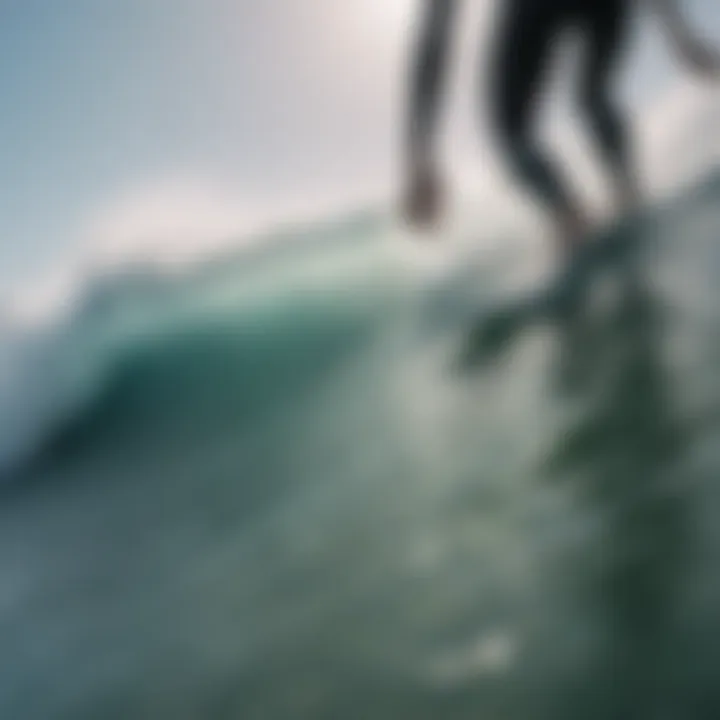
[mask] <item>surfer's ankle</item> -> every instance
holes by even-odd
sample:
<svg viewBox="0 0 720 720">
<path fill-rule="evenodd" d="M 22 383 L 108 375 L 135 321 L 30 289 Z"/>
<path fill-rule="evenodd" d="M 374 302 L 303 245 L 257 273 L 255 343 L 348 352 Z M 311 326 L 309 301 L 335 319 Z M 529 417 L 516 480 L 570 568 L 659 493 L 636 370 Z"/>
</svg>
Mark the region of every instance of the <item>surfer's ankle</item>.
<svg viewBox="0 0 720 720">
<path fill-rule="evenodd" d="M 616 201 L 615 203 L 617 212 L 621 218 L 632 217 L 639 213 L 642 206 L 642 193 L 639 184 L 632 178 L 628 176 L 623 176 L 617 181 L 616 188 Z"/>
<path fill-rule="evenodd" d="M 558 214 L 556 224 L 557 228 L 556 233 L 558 249 L 564 257 L 569 257 L 579 250 L 586 240 L 591 228 L 591 224 L 588 218 L 582 213 L 574 209 L 564 211 Z"/>
</svg>

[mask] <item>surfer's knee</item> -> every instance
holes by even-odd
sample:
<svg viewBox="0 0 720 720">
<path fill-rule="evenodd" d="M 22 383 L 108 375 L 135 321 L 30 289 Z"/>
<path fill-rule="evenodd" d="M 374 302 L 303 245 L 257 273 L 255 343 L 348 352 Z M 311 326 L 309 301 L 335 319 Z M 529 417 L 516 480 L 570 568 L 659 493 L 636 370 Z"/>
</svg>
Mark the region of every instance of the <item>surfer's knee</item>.
<svg viewBox="0 0 720 720">
<path fill-rule="evenodd" d="M 568 194 L 556 169 L 545 153 L 537 134 L 530 103 L 526 97 L 521 97 L 511 93 L 495 104 L 493 121 L 495 133 L 501 153 L 508 168 L 515 178 L 545 204 L 556 207 L 568 207 Z"/>
<path fill-rule="evenodd" d="M 509 169 L 516 178 L 544 202 L 553 205 L 566 205 L 565 193 L 550 160 L 546 156 L 539 141 L 528 128 L 521 127 L 505 126 L 501 133 L 501 141 L 502 151 Z"/>
<path fill-rule="evenodd" d="M 517 134 L 519 135 L 509 136 L 506 143 L 506 151 L 508 163 L 512 171 L 517 175 L 532 185 L 536 185 L 538 176 L 540 175 L 539 166 L 543 164 L 542 155 L 535 141 L 528 134 Z"/>
<path fill-rule="evenodd" d="M 538 154 L 535 139 L 527 122 L 500 106 L 496 112 L 494 120 L 496 137 L 502 153 L 511 170 L 515 173 L 524 176 L 528 174 L 528 170 L 534 165 Z"/>
<path fill-rule="evenodd" d="M 617 155 L 624 152 L 626 139 L 625 120 L 615 101 L 602 89 L 593 86 L 589 86 L 581 90 L 579 101 L 584 114 L 591 126 L 592 130 L 605 151 Z"/>
</svg>

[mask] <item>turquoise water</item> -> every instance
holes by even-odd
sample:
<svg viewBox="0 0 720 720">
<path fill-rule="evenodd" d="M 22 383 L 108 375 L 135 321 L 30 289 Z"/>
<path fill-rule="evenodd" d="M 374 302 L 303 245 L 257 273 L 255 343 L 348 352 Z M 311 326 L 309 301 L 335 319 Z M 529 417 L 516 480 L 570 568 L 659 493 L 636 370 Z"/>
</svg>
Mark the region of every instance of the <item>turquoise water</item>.
<svg viewBox="0 0 720 720">
<path fill-rule="evenodd" d="M 0 716 L 11 718 L 322 718 L 365 719 L 716 718 L 720 711 L 719 530 L 720 310 L 720 184 L 710 181 L 639 226 L 648 270 L 640 282 L 617 274 L 582 313 L 563 321 L 539 318 L 478 354 L 474 316 L 504 283 L 501 271 L 474 265 L 429 286 L 397 265 L 387 224 L 368 216 L 245 259 L 226 258 L 174 277 L 134 276 L 99 285 L 77 311 L 44 334 L 26 340 L 17 372 L 2 394 L 4 485 L 0 508 Z"/>
</svg>

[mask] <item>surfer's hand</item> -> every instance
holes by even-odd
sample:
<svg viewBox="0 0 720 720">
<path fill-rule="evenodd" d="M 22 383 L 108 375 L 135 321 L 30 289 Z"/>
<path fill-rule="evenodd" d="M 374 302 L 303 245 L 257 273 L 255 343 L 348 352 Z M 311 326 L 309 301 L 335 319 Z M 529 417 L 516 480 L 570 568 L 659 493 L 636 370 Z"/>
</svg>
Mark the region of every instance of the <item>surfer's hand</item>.
<svg viewBox="0 0 720 720">
<path fill-rule="evenodd" d="M 442 213 L 444 197 L 442 184 L 439 173 L 433 164 L 429 163 L 413 164 L 409 174 L 407 193 L 403 202 L 403 214 L 409 225 L 417 229 L 427 229 L 433 227 L 438 221 Z"/>
<path fill-rule="evenodd" d="M 682 45 L 682 54 L 686 62 L 695 73 L 705 78 L 713 80 L 720 79 L 720 52 L 712 46 L 702 41 L 695 39 L 688 39 Z"/>
</svg>

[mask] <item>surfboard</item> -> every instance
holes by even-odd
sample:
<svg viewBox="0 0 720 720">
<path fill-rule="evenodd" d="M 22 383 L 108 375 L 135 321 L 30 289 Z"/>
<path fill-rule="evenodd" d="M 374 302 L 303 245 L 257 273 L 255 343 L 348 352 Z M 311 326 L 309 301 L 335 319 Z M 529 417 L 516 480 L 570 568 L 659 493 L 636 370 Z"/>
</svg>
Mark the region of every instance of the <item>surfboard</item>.
<svg viewBox="0 0 720 720">
<path fill-rule="evenodd" d="M 591 290 L 598 279 L 609 272 L 625 271 L 636 272 L 639 268 L 639 251 L 644 236 L 638 218 L 623 222 L 600 233 L 588 240 L 560 272 L 541 286 L 523 294 L 511 296 L 494 303 L 477 313 L 472 323 L 461 363 L 473 363 L 492 356 L 525 327 L 541 322 L 557 322 L 566 319 L 583 310 L 586 305 Z"/>
</svg>

